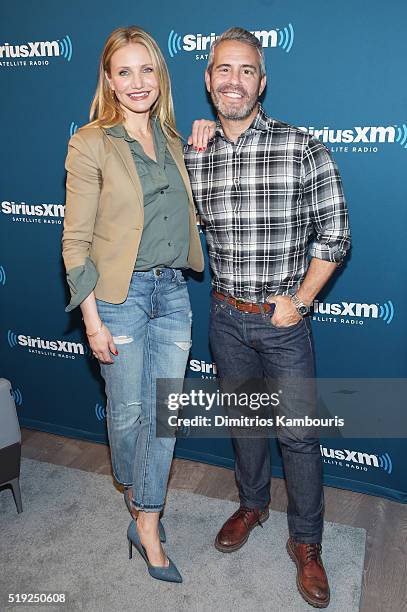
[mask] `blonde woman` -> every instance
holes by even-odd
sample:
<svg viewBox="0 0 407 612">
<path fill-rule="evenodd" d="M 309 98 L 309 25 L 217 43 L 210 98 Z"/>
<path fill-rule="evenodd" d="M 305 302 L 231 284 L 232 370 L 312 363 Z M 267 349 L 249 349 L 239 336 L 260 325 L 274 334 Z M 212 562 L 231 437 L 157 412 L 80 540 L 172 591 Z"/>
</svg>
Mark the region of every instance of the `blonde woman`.
<svg viewBox="0 0 407 612">
<path fill-rule="evenodd" d="M 107 421 L 114 477 L 125 487 L 125 500 L 132 517 L 128 532 L 130 558 L 133 544 L 144 559 L 152 578 L 181 583 L 182 577 L 161 546 L 166 534 L 159 518 L 164 506 L 169 472 L 173 454 L 174 438 L 156 438 L 156 378 L 184 378 L 191 340 L 191 313 L 188 293 L 182 270 L 188 268 L 202 272 L 203 260 L 189 180 L 184 164 L 181 143 L 175 124 L 169 76 L 165 62 L 158 45 L 149 34 L 140 28 L 132 26 L 115 30 L 107 39 L 101 57 L 98 83 L 91 109 L 91 123 L 82 128 L 71 138 L 66 162 L 67 178 L 67 196 L 63 240 L 63 256 L 72 297 L 67 312 L 80 305 L 89 342 L 94 355 L 99 360 L 107 397 Z"/>
</svg>

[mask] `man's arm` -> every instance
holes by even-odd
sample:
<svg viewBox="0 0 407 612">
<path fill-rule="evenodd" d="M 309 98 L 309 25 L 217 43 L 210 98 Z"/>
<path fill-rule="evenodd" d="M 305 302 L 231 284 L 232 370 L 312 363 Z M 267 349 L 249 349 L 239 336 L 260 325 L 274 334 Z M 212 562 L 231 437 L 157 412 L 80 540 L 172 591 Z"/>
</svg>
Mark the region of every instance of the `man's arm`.
<svg viewBox="0 0 407 612">
<path fill-rule="evenodd" d="M 327 282 L 337 268 L 337 264 L 312 257 L 309 267 L 302 283 L 296 293 L 299 300 L 309 306 L 311 306 L 315 298 Z M 273 326 L 284 327 L 295 325 L 301 318 L 295 306 L 291 300 L 290 296 L 277 296 L 270 297 L 267 301 L 276 304 L 276 309 L 272 319 Z"/>
<path fill-rule="evenodd" d="M 337 268 L 337 264 L 320 259 L 312 258 L 309 267 L 302 283 L 296 294 L 300 301 L 304 302 L 306 305 L 311 306 L 315 298 L 327 282 Z"/>
<path fill-rule="evenodd" d="M 340 176 L 335 163 L 324 145 L 316 139 L 312 138 L 306 148 L 303 161 L 303 194 L 304 202 L 308 204 L 315 237 L 310 247 L 311 262 L 304 278 L 296 293 L 299 300 L 310 306 L 315 298 L 343 260 L 350 246 L 350 235 L 347 210 Z M 273 296 L 267 300 L 272 303 L 276 303 L 276 308 L 272 320 L 274 325 L 283 327 L 293 325 L 299 321 L 301 317 L 289 296 Z"/>
<path fill-rule="evenodd" d="M 337 166 L 326 147 L 317 138 L 310 138 L 309 142 L 305 149 L 302 162 L 303 202 L 308 205 L 310 218 L 313 226 L 314 238 L 309 249 L 309 256 L 339 264 L 343 261 L 350 247 L 350 234 L 347 208 L 342 186 L 342 182 Z"/>
</svg>

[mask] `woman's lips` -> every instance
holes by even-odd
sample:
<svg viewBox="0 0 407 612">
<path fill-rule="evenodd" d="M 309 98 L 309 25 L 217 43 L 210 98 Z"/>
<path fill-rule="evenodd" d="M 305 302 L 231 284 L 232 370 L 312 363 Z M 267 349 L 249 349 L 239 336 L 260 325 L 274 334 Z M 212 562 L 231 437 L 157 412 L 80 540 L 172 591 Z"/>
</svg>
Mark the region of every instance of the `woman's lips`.
<svg viewBox="0 0 407 612">
<path fill-rule="evenodd" d="M 149 92 L 144 91 L 142 92 L 136 92 L 128 94 L 129 97 L 133 100 L 138 100 L 145 99 L 149 94 Z"/>
</svg>

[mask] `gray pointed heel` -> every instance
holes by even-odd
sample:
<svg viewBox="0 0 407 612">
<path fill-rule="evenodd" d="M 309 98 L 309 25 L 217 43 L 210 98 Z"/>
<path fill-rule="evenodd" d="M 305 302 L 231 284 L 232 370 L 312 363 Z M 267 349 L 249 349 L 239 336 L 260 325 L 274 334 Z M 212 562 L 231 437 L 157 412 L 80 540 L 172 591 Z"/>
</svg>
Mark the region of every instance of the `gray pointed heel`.
<svg viewBox="0 0 407 612">
<path fill-rule="evenodd" d="M 159 524 L 159 533 L 160 541 L 163 543 L 167 542 L 166 541 L 166 535 L 164 527 L 160 519 Z M 127 493 L 127 491 L 125 488 L 124 493 L 124 499 L 127 509 L 132 517 L 130 503 Z M 134 518 L 133 516 L 133 520 L 135 520 Z"/>
<path fill-rule="evenodd" d="M 169 565 L 168 567 L 154 566 L 150 564 L 145 549 L 141 543 L 139 536 L 137 532 L 136 522 L 132 520 L 129 525 L 127 532 L 127 536 L 129 545 L 129 559 L 132 559 L 132 547 L 134 546 L 146 563 L 150 576 L 158 580 L 177 583 L 182 583 L 182 577 L 175 565 L 168 556 Z"/>
</svg>

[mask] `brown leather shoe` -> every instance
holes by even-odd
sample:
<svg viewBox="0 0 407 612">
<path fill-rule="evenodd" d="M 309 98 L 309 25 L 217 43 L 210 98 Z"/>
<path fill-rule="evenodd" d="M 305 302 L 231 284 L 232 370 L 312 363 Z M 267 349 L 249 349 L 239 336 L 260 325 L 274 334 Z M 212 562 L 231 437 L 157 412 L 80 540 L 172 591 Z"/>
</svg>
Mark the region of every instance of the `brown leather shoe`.
<svg viewBox="0 0 407 612">
<path fill-rule="evenodd" d="M 251 530 L 258 525 L 261 526 L 269 517 L 269 509 L 267 507 L 262 510 L 258 509 L 250 509 L 240 506 L 238 510 L 226 521 L 217 535 L 215 541 L 215 547 L 222 552 L 233 552 L 239 549 L 245 544 L 249 537 Z"/>
<path fill-rule="evenodd" d="M 287 550 L 291 558 L 295 563 L 297 567 L 297 586 L 300 593 L 307 603 L 318 608 L 324 608 L 328 606 L 330 599 L 330 592 L 327 578 L 321 558 L 321 552 L 322 548 L 320 544 L 312 544 L 296 543 L 291 537 L 287 542 Z"/>
</svg>

